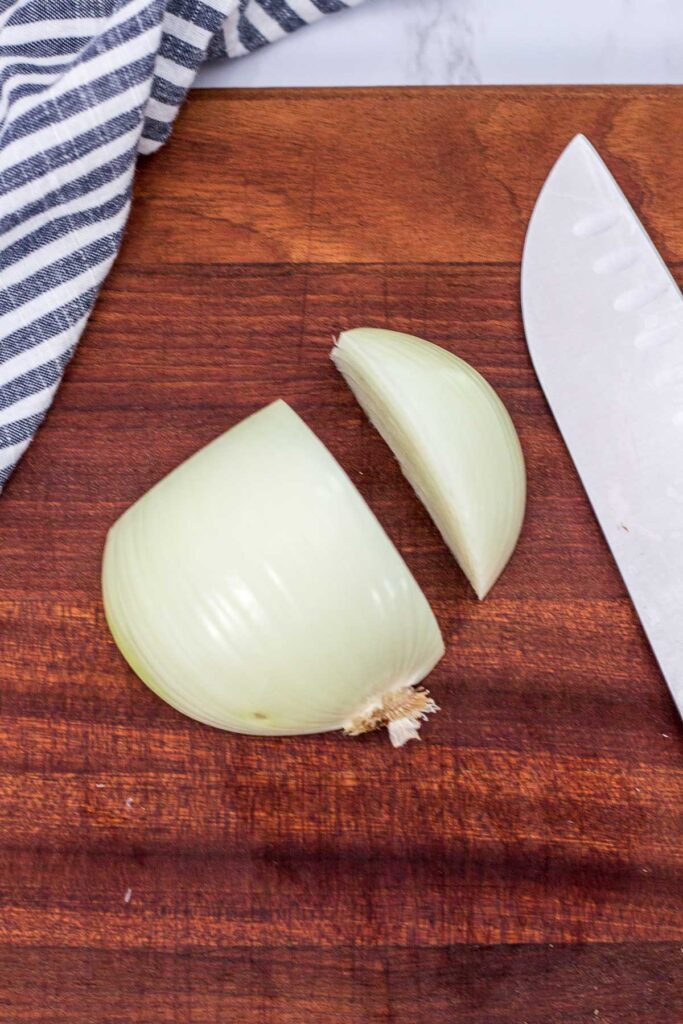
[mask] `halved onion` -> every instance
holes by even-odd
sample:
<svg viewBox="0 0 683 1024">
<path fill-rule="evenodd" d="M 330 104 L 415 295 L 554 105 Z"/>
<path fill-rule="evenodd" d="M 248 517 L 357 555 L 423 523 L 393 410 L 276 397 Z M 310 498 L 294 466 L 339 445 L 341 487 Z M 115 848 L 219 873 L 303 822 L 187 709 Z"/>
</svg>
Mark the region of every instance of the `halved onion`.
<svg viewBox="0 0 683 1024">
<path fill-rule="evenodd" d="M 367 415 L 392 450 L 403 470 L 480 599 L 487 594 L 510 558 L 520 532 L 525 510 L 526 482 L 524 459 L 517 434 L 506 408 L 486 380 L 467 363 L 446 350 L 414 336 L 382 329 L 360 328 L 342 333 L 330 355 Z"/>
<path fill-rule="evenodd" d="M 413 688 L 444 654 L 443 641 L 430 606 L 403 560 L 354 486 L 323 444 L 284 402 L 278 401 L 249 417 L 183 463 L 126 511 L 109 532 L 103 562 L 103 593 L 107 620 L 119 648 L 135 672 L 169 704 L 200 721 L 235 732 L 270 735 L 314 733 L 344 728 L 351 734 L 387 724 L 395 746 L 416 735 L 422 716 L 436 707 L 424 691 Z"/>
</svg>

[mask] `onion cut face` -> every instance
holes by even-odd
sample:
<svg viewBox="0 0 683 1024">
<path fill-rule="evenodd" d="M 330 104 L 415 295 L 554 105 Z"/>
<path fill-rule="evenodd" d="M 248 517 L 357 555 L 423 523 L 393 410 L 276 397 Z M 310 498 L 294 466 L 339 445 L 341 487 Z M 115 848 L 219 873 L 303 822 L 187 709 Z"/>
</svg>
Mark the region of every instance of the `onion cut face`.
<svg viewBox="0 0 683 1024">
<path fill-rule="evenodd" d="M 392 450 L 403 470 L 480 599 L 487 594 L 510 558 L 519 536 L 525 512 L 526 478 L 522 449 L 511 418 L 496 393 L 480 374 L 460 358 L 438 346 L 411 335 L 381 329 L 361 328 L 342 333 L 330 355 L 372 423 Z"/>
<path fill-rule="evenodd" d="M 413 688 L 444 654 L 443 641 L 429 604 L 395 547 L 345 473 L 317 437 L 284 402 L 278 401 L 246 419 L 188 459 L 128 509 L 109 531 L 103 560 L 103 594 L 107 620 L 120 651 L 142 680 L 173 707 L 204 723 L 241 733 L 276 735 L 315 733 L 344 728 L 351 734 L 386 724 L 396 745 L 416 735 L 421 718 L 436 707 L 423 690 Z"/>
</svg>

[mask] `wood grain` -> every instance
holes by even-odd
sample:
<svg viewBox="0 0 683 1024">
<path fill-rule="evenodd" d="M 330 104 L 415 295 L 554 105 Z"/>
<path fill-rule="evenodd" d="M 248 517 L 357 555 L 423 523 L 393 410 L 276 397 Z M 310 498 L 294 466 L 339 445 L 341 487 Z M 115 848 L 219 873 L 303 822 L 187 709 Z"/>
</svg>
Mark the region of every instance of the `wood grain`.
<svg viewBox="0 0 683 1024">
<path fill-rule="evenodd" d="M 391 1022 L 395 1024 L 581 1024 L 679 1024 L 683 1016 L 683 730 L 530 367 L 518 307 L 519 260 L 525 227 L 539 187 L 563 144 L 580 129 L 599 145 L 680 281 L 683 277 L 681 90 L 615 88 L 193 93 L 169 146 L 140 167 L 135 207 L 124 246 L 52 413 L 0 502 L 0 1023 L 157 1024 Z M 129 503 L 183 458 L 245 415 L 278 396 L 290 401 L 339 458 L 399 546 L 435 608 L 449 649 L 429 683 L 443 710 L 424 729 L 424 741 L 394 753 L 383 736 L 257 740 L 220 733 L 189 721 L 162 704 L 126 669 L 106 631 L 99 594 L 99 564 L 106 529 Z M 358 324 L 385 325 L 426 336 L 471 361 L 498 388 L 519 429 L 528 464 L 530 501 L 522 541 L 505 575 L 484 603 L 475 600 L 402 476 L 328 361 L 332 334 Z"/>
<path fill-rule="evenodd" d="M 265 1024 L 300 1024 L 305 1020 L 351 1024 L 384 1024 L 397 1021 L 431 1024 L 436 1020 L 469 1024 L 550 1024 L 637 1024 L 679 1022 L 683 1016 L 683 999 L 674 982 L 680 975 L 680 948 L 654 943 L 646 945 L 502 946 L 454 946 L 444 949 L 417 947 L 404 951 L 378 946 L 369 952 L 350 946 L 331 950 L 307 947 L 224 948 L 217 952 L 169 955 L 150 950 L 114 952 L 72 951 L 0 951 L 0 970 L 29 983 L 15 995 L 13 1019 L 42 1024 L 71 1024 L 75 1021 L 114 1021 L 118 1024 L 213 1024 L 244 1019 Z"/>
</svg>

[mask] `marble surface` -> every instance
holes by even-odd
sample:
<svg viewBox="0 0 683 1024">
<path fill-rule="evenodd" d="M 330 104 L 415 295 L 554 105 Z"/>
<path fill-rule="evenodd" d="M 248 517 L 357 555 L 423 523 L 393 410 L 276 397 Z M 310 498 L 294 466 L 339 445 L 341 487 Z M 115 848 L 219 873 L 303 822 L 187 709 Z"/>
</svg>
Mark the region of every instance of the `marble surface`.
<svg viewBox="0 0 683 1024">
<path fill-rule="evenodd" d="M 638 83 L 683 83 L 683 0 L 441 0 L 367 0 L 361 6 L 326 18 L 255 54 L 235 60 L 215 62 L 201 71 L 196 85 L 221 87 L 448 84 Z"/>
</svg>

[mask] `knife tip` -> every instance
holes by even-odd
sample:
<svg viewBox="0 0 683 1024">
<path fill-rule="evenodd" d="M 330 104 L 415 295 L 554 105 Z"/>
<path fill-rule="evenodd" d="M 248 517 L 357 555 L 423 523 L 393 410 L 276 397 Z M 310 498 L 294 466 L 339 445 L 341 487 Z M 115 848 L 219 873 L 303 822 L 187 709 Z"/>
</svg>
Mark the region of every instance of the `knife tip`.
<svg viewBox="0 0 683 1024">
<path fill-rule="evenodd" d="M 601 163 L 602 161 L 597 150 L 588 137 L 582 133 L 578 133 L 569 142 L 560 156 L 558 163 L 567 157 L 583 159 L 593 163 L 597 161 Z"/>
<path fill-rule="evenodd" d="M 570 142 L 568 147 L 588 147 L 593 149 L 593 147 L 589 140 L 585 135 L 581 133 L 577 133 Z"/>
</svg>

